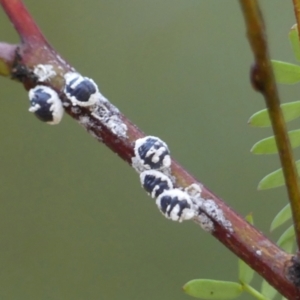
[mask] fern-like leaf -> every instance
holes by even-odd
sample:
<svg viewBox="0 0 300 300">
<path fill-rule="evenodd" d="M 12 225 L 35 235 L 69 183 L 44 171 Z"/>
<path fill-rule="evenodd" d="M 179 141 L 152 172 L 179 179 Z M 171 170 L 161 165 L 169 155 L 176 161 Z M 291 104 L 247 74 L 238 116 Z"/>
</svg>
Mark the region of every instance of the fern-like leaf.
<svg viewBox="0 0 300 300">
<path fill-rule="evenodd" d="M 294 101 L 296 102 L 291 102 L 282 104 L 281 107 L 284 117 L 285 121 L 288 122 L 300 117 L 300 101 Z M 259 111 L 251 116 L 248 122 L 251 126 L 258 127 L 270 127 L 271 125 L 267 109 L 262 109 L 264 110 Z"/>
<path fill-rule="evenodd" d="M 274 230 L 283 224 L 291 218 L 291 208 L 289 203 L 276 215 L 271 224 L 271 226 L 270 230 L 272 231 Z"/>
<path fill-rule="evenodd" d="M 289 38 L 295 58 L 299 61 L 300 61 L 300 46 L 298 32 L 298 28 L 296 23 L 291 29 L 289 33 Z"/>
<path fill-rule="evenodd" d="M 279 169 L 267 175 L 259 182 L 258 189 L 259 190 L 269 189 L 277 187 L 284 185 L 284 178 L 282 168 Z M 296 165 L 298 173 L 300 172 L 300 161 L 296 161 Z"/>
<path fill-rule="evenodd" d="M 271 154 L 278 153 L 277 145 L 276 144 L 275 138 L 276 137 L 272 136 L 261 140 L 254 144 L 255 145 L 251 148 L 251 152 L 254 154 Z M 300 129 L 296 129 L 298 130 L 293 130 L 288 132 L 289 138 L 291 143 L 291 147 L 294 149 L 300 146 Z"/>
</svg>

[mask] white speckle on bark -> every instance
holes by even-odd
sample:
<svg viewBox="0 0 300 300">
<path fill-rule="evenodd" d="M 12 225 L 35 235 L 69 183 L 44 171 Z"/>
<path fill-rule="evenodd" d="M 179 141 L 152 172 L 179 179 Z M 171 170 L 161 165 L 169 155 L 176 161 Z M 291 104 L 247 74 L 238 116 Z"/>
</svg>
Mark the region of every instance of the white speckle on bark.
<svg viewBox="0 0 300 300">
<path fill-rule="evenodd" d="M 72 106 L 71 109 L 72 113 L 77 114 L 78 114 L 82 111 L 81 110 L 78 106 Z"/>
<path fill-rule="evenodd" d="M 99 96 L 99 100 L 92 108 L 92 110 L 91 115 L 102 122 L 104 126 L 105 126 L 114 134 L 120 138 L 126 138 L 127 136 L 127 130 L 128 130 L 127 126 L 122 120 L 119 113 L 118 109 L 117 109 L 104 97 L 99 93 L 102 96 Z"/>
<path fill-rule="evenodd" d="M 79 123 L 85 127 L 87 127 L 91 121 L 89 116 L 80 116 L 79 119 Z"/>
<path fill-rule="evenodd" d="M 215 201 L 211 199 L 206 199 L 208 200 L 204 200 L 202 206 L 201 205 L 201 210 L 202 210 L 215 221 L 225 228 L 228 231 L 232 233 L 233 231 L 232 225 L 231 222 L 226 219 L 222 211 L 215 202 Z"/>
<path fill-rule="evenodd" d="M 203 199 L 201 197 L 202 189 L 200 185 L 195 183 L 194 183 L 189 186 L 185 188 L 185 191 L 193 198 L 199 198 Z"/>
<path fill-rule="evenodd" d="M 54 70 L 52 65 L 48 64 L 40 64 L 34 67 L 33 73 L 38 77 L 38 81 L 40 82 L 44 82 L 49 80 L 53 77 L 56 76 L 56 72 Z"/>
<path fill-rule="evenodd" d="M 203 230 L 209 233 L 212 233 L 214 230 L 214 225 L 211 219 L 209 219 L 209 217 L 203 213 L 201 213 L 194 217 L 194 221 L 200 225 Z"/>
</svg>

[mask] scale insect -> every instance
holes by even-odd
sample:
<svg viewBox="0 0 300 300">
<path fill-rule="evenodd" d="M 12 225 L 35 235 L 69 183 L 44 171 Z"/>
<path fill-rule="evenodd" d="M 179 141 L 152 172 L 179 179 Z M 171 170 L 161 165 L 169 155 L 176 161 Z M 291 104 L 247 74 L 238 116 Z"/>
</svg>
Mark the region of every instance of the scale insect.
<svg viewBox="0 0 300 300">
<path fill-rule="evenodd" d="M 59 124 L 63 116 L 64 111 L 61 100 L 55 90 L 47 86 L 38 85 L 29 91 L 29 96 L 30 106 L 29 111 L 35 114 L 36 117 L 42 121 L 52 125 Z"/>
<path fill-rule="evenodd" d="M 136 158 L 141 169 L 146 170 L 152 170 L 150 169 L 159 170 L 164 170 L 168 169 L 171 165 L 171 161 L 170 152 L 168 148 L 167 144 L 157 137 L 151 136 L 147 136 L 136 140 L 134 148 L 135 158 Z"/>
<path fill-rule="evenodd" d="M 72 103 L 74 106 L 79 105 L 77 106 L 87 107 L 91 106 L 95 104 L 99 101 L 99 92 L 98 87 L 95 82 L 91 79 L 86 77 L 81 76 L 79 73 L 73 72 L 69 72 L 64 75 L 65 83 L 64 92 L 67 97 Z"/>
<path fill-rule="evenodd" d="M 191 199 L 187 193 L 179 189 L 175 188 L 175 189 L 168 190 L 159 195 L 156 201 L 157 206 L 166 218 L 176 221 L 182 222 L 182 221 L 191 219 L 195 216 L 195 212 L 193 208 L 193 204 Z"/>
<path fill-rule="evenodd" d="M 173 188 L 173 184 L 169 177 L 162 173 L 158 171 L 154 170 L 145 170 L 147 171 L 143 171 L 140 175 L 140 178 L 142 186 L 146 191 L 152 198 L 156 198 L 165 191 Z"/>
</svg>

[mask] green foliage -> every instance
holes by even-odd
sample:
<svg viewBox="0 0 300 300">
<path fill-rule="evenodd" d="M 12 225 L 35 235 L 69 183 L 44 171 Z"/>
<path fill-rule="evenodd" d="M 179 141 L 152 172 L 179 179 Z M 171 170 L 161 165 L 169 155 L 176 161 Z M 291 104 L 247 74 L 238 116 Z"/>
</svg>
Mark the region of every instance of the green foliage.
<svg viewBox="0 0 300 300">
<path fill-rule="evenodd" d="M 300 82 L 300 66 L 285 62 L 274 60 L 272 63 L 275 76 L 277 82 L 287 84 L 292 84 Z M 285 184 L 283 172 L 281 168 L 267 175 L 259 182 L 258 189 L 261 190 L 273 188 L 281 186 Z M 255 143 L 251 150 L 252 153 L 257 154 L 268 154 L 277 153 L 278 151 L 274 136 L 270 136 Z M 277 243 L 282 249 L 289 253 L 291 253 L 294 247 L 295 241 L 295 233 L 293 225 L 285 230 L 278 240 Z M 288 122 L 300 117 L 300 101 L 293 102 L 282 104 L 281 107 L 285 121 Z M 268 111 L 265 109 L 256 113 L 250 117 L 249 124 L 255 127 L 264 127 L 271 126 Z M 279 227 L 291 218 L 291 209 L 288 203 L 274 218 L 271 224 L 271 231 Z M 289 38 L 296 59 L 300 62 L 300 46 L 297 28 L 297 26 L 293 26 L 289 33 Z M 288 133 L 292 149 L 300 146 L 300 129 L 293 130 Z M 267 282 L 263 281 L 261 292 L 269 299 L 273 299 L 276 294 L 276 292 Z M 296 165 L 298 173 L 300 172 L 300 161 L 296 161 Z"/>
<path fill-rule="evenodd" d="M 205 279 L 197 279 L 189 282 L 185 284 L 183 288 L 186 293 L 194 297 L 204 299 L 217 299 L 219 300 L 234 299 L 240 295 L 243 291 L 242 285 L 234 282 L 224 281 L 220 281 Z"/>
<path fill-rule="evenodd" d="M 291 211 L 290 204 L 288 204 L 283 208 L 282 208 L 280 212 L 276 215 L 271 224 L 270 230 L 272 231 L 276 229 L 278 227 L 283 224 L 288 220 L 291 218 Z"/>
<path fill-rule="evenodd" d="M 267 281 L 262 280 L 261 293 L 250 285 L 254 276 L 254 270 L 243 261 L 238 259 L 239 273 L 239 282 L 220 281 L 205 279 L 197 279 L 188 282 L 183 288 L 186 293 L 192 296 L 203 299 L 216 299 L 220 300 L 227 299 L 233 299 L 245 292 L 249 293 L 255 298 L 261 300 L 273 300 L 278 293 Z M 294 64 L 273 60 L 272 63 L 275 76 L 277 82 L 287 84 L 292 84 L 300 82 L 300 66 Z M 267 175 L 259 182 L 258 189 L 261 190 L 278 187 L 284 185 L 284 176 L 281 168 Z M 274 135 L 256 142 L 250 151 L 254 154 L 270 154 L 277 153 L 278 151 Z M 283 233 L 277 241 L 277 245 L 287 252 L 291 254 L 295 243 L 295 233 L 294 226 L 290 225 Z M 282 111 L 285 121 L 288 122 L 300 117 L 300 101 L 296 101 L 283 104 L 281 106 Z M 264 109 L 251 116 L 248 122 L 252 127 L 269 127 L 271 124 L 267 109 Z M 291 218 L 291 209 L 288 203 L 275 217 L 271 224 L 271 232 L 282 225 Z M 289 37 L 293 51 L 297 60 L 300 61 L 300 45 L 298 37 L 297 26 L 293 26 L 289 33 Z M 300 129 L 288 131 L 289 138 L 293 149 L 300 146 Z M 250 213 L 245 219 L 251 224 L 253 224 L 253 219 Z M 297 171 L 300 172 L 300 160 L 296 162 Z M 281 300 L 286 300 L 283 296 Z"/>
<path fill-rule="evenodd" d="M 245 262 L 239 259 L 238 261 L 239 269 L 239 282 L 224 281 L 220 281 L 208 279 L 197 279 L 190 281 L 184 285 L 183 290 L 189 295 L 198 298 L 211 300 L 209 299 L 221 300 L 230 299 L 234 299 L 241 295 L 244 291 L 245 292 L 251 295 L 256 299 L 261 300 L 272 300 L 266 295 L 276 295 L 277 291 L 270 286 L 266 283 L 262 285 L 262 292 L 260 292 L 251 286 L 249 286 L 254 276 L 254 270 L 248 266 Z M 248 214 L 245 219 L 251 224 L 253 225 L 253 218 L 252 214 Z"/>
<path fill-rule="evenodd" d="M 291 102 L 282 104 L 281 107 L 284 117 L 284 118 L 286 122 L 291 121 L 299 117 L 300 117 L 300 101 L 294 101 L 296 102 Z M 267 109 L 262 109 L 264 110 L 259 111 L 251 116 L 248 122 L 251 126 L 258 127 L 270 127 L 271 125 Z"/>
<path fill-rule="evenodd" d="M 299 62 L 300 60 L 300 47 L 298 33 L 298 29 L 296 23 L 291 29 L 289 33 L 289 38 L 295 57 Z"/>
<path fill-rule="evenodd" d="M 239 267 L 239 281 L 245 284 L 250 284 L 254 276 L 254 270 L 247 265 L 243 260 L 239 259 L 238 261 Z"/>
<path fill-rule="evenodd" d="M 9 76 L 10 74 L 10 69 L 7 63 L 2 59 L 0 59 L 0 75 L 3 76 Z"/>
<path fill-rule="evenodd" d="M 258 190 L 270 189 L 271 188 L 279 187 L 285 184 L 284 179 L 282 168 L 279 169 L 267 175 L 260 181 L 258 186 Z M 296 162 L 296 167 L 299 174 L 300 168 L 300 160 Z"/>
<path fill-rule="evenodd" d="M 300 66 L 280 61 L 272 60 L 272 64 L 275 77 L 277 82 L 285 84 L 294 84 L 299 82 L 300 80 Z"/>
<path fill-rule="evenodd" d="M 254 154 L 269 154 L 278 153 L 277 145 L 276 144 L 275 138 L 276 137 L 273 136 L 266 138 L 258 142 L 252 147 L 251 152 Z M 296 148 L 300 146 L 300 131 L 298 128 L 297 130 L 293 130 L 289 132 L 288 133 L 292 148 Z"/>
<path fill-rule="evenodd" d="M 254 270 L 247 265 L 243 260 L 239 259 L 238 261 L 239 271 L 239 281 L 244 284 L 250 284 L 254 276 Z M 248 214 L 245 218 L 252 226 L 254 223 L 252 214 Z"/>
<path fill-rule="evenodd" d="M 286 229 L 283 234 L 282 234 L 277 242 L 277 245 L 280 247 L 284 247 L 282 246 L 286 244 L 285 243 L 292 239 L 293 241 L 295 237 L 295 234 L 294 225 L 292 225 Z"/>
<path fill-rule="evenodd" d="M 287 238 L 284 242 L 281 243 L 281 248 L 288 253 L 293 253 L 293 249 L 295 248 L 295 235 L 291 236 L 288 240 Z"/>
<path fill-rule="evenodd" d="M 300 66 L 285 62 L 273 60 L 272 63 L 275 76 L 277 82 L 287 84 L 293 84 L 300 81 Z M 267 175 L 259 182 L 258 189 L 261 190 L 273 188 L 281 186 L 285 184 L 282 168 L 275 171 Z M 255 154 L 269 154 L 278 152 L 274 136 L 272 136 L 259 141 L 252 147 L 251 152 Z M 295 241 L 295 234 L 294 227 L 290 225 L 283 233 L 277 241 L 278 246 L 279 246 L 287 252 L 291 253 L 293 249 Z M 296 101 L 280 105 L 286 122 L 293 120 L 300 116 L 300 101 Z M 267 110 L 265 109 L 254 114 L 249 120 L 249 124 L 256 127 L 262 127 L 271 126 Z M 291 209 L 288 203 L 275 217 L 271 224 L 271 230 L 274 230 L 283 224 L 291 218 Z M 289 38 L 296 60 L 300 61 L 300 46 L 297 28 L 294 24 L 289 33 Z M 293 130 L 288 133 L 292 149 L 300 146 L 300 131 L 298 128 L 297 130 Z M 274 297 L 271 287 L 265 282 L 263 282 L 262 293 L 271 299 Z M 296 165 L 298 173 L 300 172 L 300 161 L 296 161 Z"/>
<path fill-rule="evenodd" d="M 273 288 L 267 281 L 263 280 L 262 283 L 261 289 L 261 293 L 268 299 L 272 300 L 276 295 L 277 293 L 276 289 Z"/>
</svg>

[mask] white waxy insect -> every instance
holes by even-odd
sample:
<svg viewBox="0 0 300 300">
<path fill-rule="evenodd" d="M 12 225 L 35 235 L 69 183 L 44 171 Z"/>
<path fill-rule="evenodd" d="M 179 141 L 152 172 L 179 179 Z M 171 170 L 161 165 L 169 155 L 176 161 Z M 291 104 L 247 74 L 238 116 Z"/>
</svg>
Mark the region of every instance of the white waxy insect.
<svg viewBox="0 0 300 300">
<path fill-rule="evenodd" d="M 63 108 L 62 103 L 56 91 L 51 88 L 47 86 L 38 85 L 34 88 L 29 90 L 29 94 L 30 106 L 29 111 L 35 114 L 36 117 L 42 121 L 52 125 L 58 124 L 61 120 L 63 116 L 64 109 Z"/>
<path fill-rule="evenodd" d="M 192 219 L 196 214 L 193 208 L 193 204 L 191 199 L 187 193 L 177 188 L 175 189 L 168 190 L 164 192 L 157 198 L 156 203 L 158 207 L 165 217 L 174 221 L 183 222 L 181 221 Z"/>
<path fill-rule="evenodd" d="M 135 158 L 141 166 L 141 169 L 147 170 L 151 169 L 160 170 L 165 170 L 169 168 L 171 164 L 170 152 L 166 143 L 161 140 L 157 137 L 151 136 L 147 136 L 136 140 L 134 148 Z"/>
<path fill-rule="evenodd" d="M 74 72 L 69 72 L 64 75 L 65 83 L 64 92 L 68 98 L 74 106 L 78 105 L 79 106 L 86 107 L 91 106 L 97 103 L 99 99 L 99 92 L 98 88 L 96 84 L 92 79 L 82 76 L 78 73 Z"/>
<path fill-rule="evenodd" d="M 165 191 L 173 188 L 173 186 L 172 182 L 169 177 L 162 173 L 158 171 L 154 170 L 146 170 L 148 171 L 144 171 L 140 174 L 140 178 L 142 186 L 152 198 L 156 198 Z"/>
</svg>

